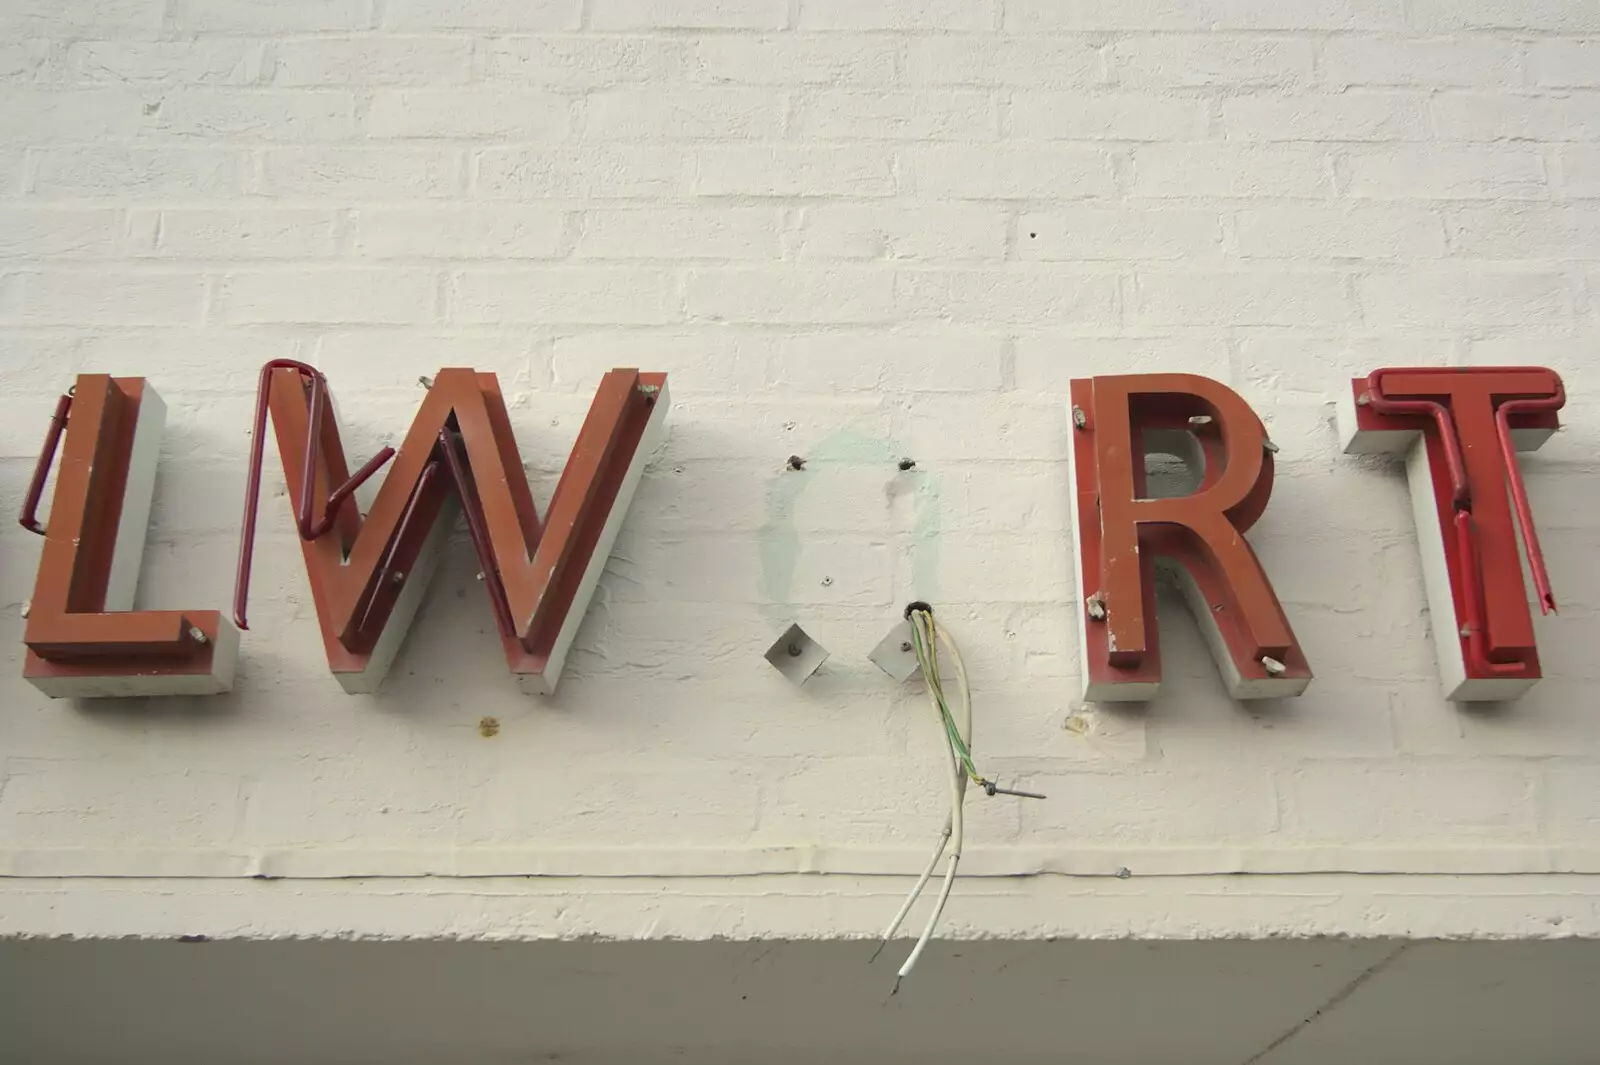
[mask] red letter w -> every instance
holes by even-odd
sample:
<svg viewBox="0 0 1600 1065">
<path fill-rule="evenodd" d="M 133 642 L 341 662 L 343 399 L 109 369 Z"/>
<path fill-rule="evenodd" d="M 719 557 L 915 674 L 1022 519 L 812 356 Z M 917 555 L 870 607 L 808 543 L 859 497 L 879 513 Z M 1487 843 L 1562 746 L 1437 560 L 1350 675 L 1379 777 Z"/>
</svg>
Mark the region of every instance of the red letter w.
<svg viewBox="0 0 1600 1065">
<path fill-rule="evenodd" d="M 247 503 L 236 618 L 243 629 L 262 431 L 271 412 L 330 666 L 349 693 L 376 691 L 394 658 L 460 507 L 474 543 L 512 672 L 533 679 L 536 691 L 552 691 L 669 407 L 665 375 L 618 369 L 605 375 L 542 521 L 536 510 L 496 377 L 460 367 L 439 370 L 399 450 L 381 454 L 351 478 L 322 375 L 308 366 L 281 361 L 264 368 L 257 413 L 257 462 Z M 391 455 L 394 462 L 364 518 L 350 493 Z"/>
</svg>

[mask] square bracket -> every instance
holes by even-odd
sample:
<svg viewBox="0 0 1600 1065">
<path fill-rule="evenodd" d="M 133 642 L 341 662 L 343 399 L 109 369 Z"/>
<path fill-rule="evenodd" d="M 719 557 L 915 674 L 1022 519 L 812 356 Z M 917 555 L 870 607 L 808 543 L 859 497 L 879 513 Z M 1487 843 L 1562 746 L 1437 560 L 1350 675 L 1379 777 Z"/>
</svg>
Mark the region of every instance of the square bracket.
<svg viewBox="0 0 1600 1065">
<path fill-rule="evenodd" d="M 786 678 L 797 686 L 802 685 L 813 676 L 829 656 L 829 652 L 813 639 L 797 624 L 792 624 L 765 653 L 766 660 Z"/>
<path fill-rule="evenodd" d="M 902 683 L 918 673 L 920 667 L 913 647 L 911 623 L 907 620 L 895 625 L 869 655 L 869 660 L 898 683 Z"/>
</svg>

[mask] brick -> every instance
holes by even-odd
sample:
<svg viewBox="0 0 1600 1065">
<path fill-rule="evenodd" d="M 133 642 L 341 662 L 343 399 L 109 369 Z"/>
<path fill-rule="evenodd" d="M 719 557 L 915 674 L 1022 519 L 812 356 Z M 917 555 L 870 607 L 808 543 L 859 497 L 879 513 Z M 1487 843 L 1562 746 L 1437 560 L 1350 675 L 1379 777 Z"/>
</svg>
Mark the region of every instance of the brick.
<svg viewBox="0 0 1600 1065">
<path fill-rule="evenodd" d="M 427 322 L 436 320 L 438 281 L 435 273 L 425 270 L 384 270 L 341 267 L 294 271 L 230 272 L 219 279 L 213 307 L 213 318 L 222 324 L 323 323 L 392 323 Z"/>
<path fill-rule="evenodd" d="M 386 0 L 383 25 L 387 29 L 407 32 L 441 30 L 495 30 L 518 31 L 572 30 L 579 28 L 581 0 Z"/>
<path fill-rule="evenodd" d="M 495 833 L 491 838 L 521 845 L 528 837 L 528 825 L 539 824 L 543 838 L 586 846 L 631 846 L 651 820 L 652 797 L 671 789 L 692 788 L 697 768 L 638 765 L 625 768 L 606 781 L 586 791 L 577 772 L 556 770 L 551 783 L 564 794 L 548 804 L 523 789 L 491 777 L 484 817 Z M 721 844 L 753 838 L 768 785 L 767 774 L 752 767 L 728 772 L 729 801 L 674 815 L 673 837 L 691 846 Z"/>
<path fill-rule="evenodd" d="M 1293 3 L 1284 3 L 1279 0 L 1205 0 L 1205 7 L 1210 18 L 1210 27 L 1216 30 L 1267 30 L 1276 31 L 1299 30 L 1400 30 L 1405 28 L 1405 13 L 1402 0 L 1297 0 Z"/>
<path fill-rule="evenodd" d="M 1051 462 L 1005 463 L 967 463 L 952 471 L 955 476 L 938 480 L 941 511 L 963 529 L 1013 532 L 1060 532 L 1069 536 L 1072 523 L 1069 498 L 1060 491 L 1059 472 Z M 1070 588 L 1061 602 L 1045 604 L 1029 603 L 1008 612 L 1003 630 L 987 632 L 986 637 L 995 643 L 996 657 L 1022 677 L 1077 677 L 1078 671 L 1075 655 L 1077 613 L 1074 590 Z M 977 596 L 989 596 L 988 588 L 974 589 Z"/>
<path fill-rule="evenodd" d="M 26 169 L 27 156 L 23 151 L 0 151 L 0 196 L 15 196 L 20 194 Z"/>
<path fill-rule="evenodd" d="M 576 199 L 646 198 L 672 195 L 686 184 L 690 165 L 680 150 L 646 146 L 612 147 L 585 145 L 581 150 L 567 149 L 487 148 L 477 155 L 473 191 L 488 198 L 567 198 Z"/>
<path fill-rule="evenodd" d="M 742 147 L 709 148 L 696 153 L 695 191 L 702 195 L 801 196 L 890 196 L 897 191 L 893 156 L 870 148 L 748 146 Z"/>
<path fill-rule="evenodd" d="M 1436 257 L 1445 254 L 1444 226 L 1436 213 L 1418 208 L 1343 204 L 1329 207 L 1313 206 L 1275 207 L 1241 211 L 1236 218 L 1236 246 L 1240 255 L 1276 258 L 1374 258 L 1399 260 Z"/>
<path fill-rule="evenodd" d="M 1332 190 L 1330 161 L 1325 150 L 1311 145 L 1259 146 L 1196 143 L 1144 145 L 1133 150 L 1132 195 L 1160 198 L 1201 196 L 1246 198 L 1260 196 L 1325 198 Z"/>
<path fill-rule="evenodd" d="M 56 148 L 40 153 L 32 186 L 34 194 L 47 198 L 138 200 L 152 199 L 239 196 L 243 191 L 245 161 L 240 153 L 213 149 L 115 147 Z"/>
<path fill-rule="evenodd" d="M 1539 141 L 1589 141 L 1600 139 L 1600 95 L 1583 95 L 1571 97 L 1538 97 L 1493 93 L 1451 93 L 1435 97 L 1432 102 L 1435 122 L 1441 139 L 1475 141 L 1529 140 Z"/>
<path fill-rule="evenodd" d="M 443 90 L 407 89 L 378 92 L 373 98 L 367 120 L 368 135 L 378 138 L 510 139 L 520 141 L 556 141 L 566 138 L 570 123 L 570 105 L 566 98 L 550 93 L 496 89 Z"/>
<path fill-rule="evenodd" d="M 87 341 L 79 334 L 63 335 L 58 332 L 31 334 L 8 327 L 4 332 L 7 354 L 7 370 L 17 381 L 36 382 L 36 387 L 25 391 L 59 395 L 58 383 L 82 371 L 83 360 L 82 351 Z M 37 440 L 16 450 L 6 449 L 6 456 L 28 459 L 27 448 L 34 447 L 33 460 L 37 457 Z M 24 569 L 26 588 L 18 593 L 25 596 L 31 588 L 36 574 L 32 571 Z M 17 395 L 25 394 L 23 389 L 18 389 Z"/>
<path fill-rule="evenodd" d="M 1147 259 L 1167 259 L 1214 255 L 1221 253 L 1221 220 L 1218 212 L 1185 208 L 1122 208 L 1073 207 L 1021 214 L 1017 224 L 1017 254 L 1020 259 L 1046 261 Z"/>
<path fill-rule="evenodd" d="M 1575 33 L 1600 32 L 1600 10 L 1585 0 L 1484 0 L 1471 4 L 1461 4 L 1448 0 L 1414 0 L 1411 16 L 1412 24 L 1419 29 L 1432 32 L 1468 29 L 1541 30 Z"/>
<path fill-rule="evenodd" d="M 105 761 L 91 764 L 93 769 L 77 775 L 61 772 L 65 763 L 16 761 L 7 765 L 6 786 L 0 794 L 0 835 L 16 844 L 49 847 L 70 840 L 110 847 L 125 846 L 136 840 L 146 845 L 221 846 L 231 837 L 242 781 L 235 775 L 186 769 L 179 771 Z"/>
<path fill-rule="evenodd" d="M 1573 316 L 1573 297 L 1565 278 L 1555 273 L 1475 269 L 1471 271 L 1429 272 L 1409 270 L 1399 274 L 1369 275 L 1358 279 L 1358 294 L 1368 326 L 1404 328 L 1417 326 L 1447 328 L 1486 326 L 1517 326 L 1559 331 L 1569 327 Z"/>
<path fill-rule="evenodd" d="M 1021 397 L 1011 394 L 965 396 L 925 393 L 916 398 L 917 417 L 904 420 L 896 439 L 921 464 L 935 462 L 1012 461 L 1017 455 L 1028 455 L 1041 462 L 1060 462 L 1071 454 L 1062 399 L 1058 397 Z"/>
<path fill-rule="evenodd" d="M 799 97 L 793 129 L 806 139 L 943 140 L 987 140 L 997 136 L 997 112 L 993 100 L 986 94 L 974 92 L 880 92 L 826 91 Z"/>
<path fill-rule="evenodd" d="M 242 85 L 254 82 L 261 65 L 261 45 L 251 40 L 208 40 L 177 42 L 129 41 L 82 41 L 68 44 L 65 54 L 65 78 L 79 82 Z"/>
<path fill-rule="evenodd" d="M 49 43 L 44 41 L 11 40 L 0 42 L 0 79 L 15 79 L 19 81 L 32 81 L 36 73 L 43 65 L 49 53 Z"/>
<path fill-rule="evenodd" d="M 959 199 L 1036 199 L 1069 200 L 1114 195 L 1115 189 L 1109 157 L 1104 151 L 1091 148 L 997 144 L 977 153 L 967 146 L 933 145 L 907 150 L 905 156 L 911 170 L 914 191 L 921 195 Z"/>
<path fill-rule="evenodd" d="M 625 552 L 637 557 L 642 568 L 666 575 L 662 581 L 675 601 L 685 603 L 752 603 L 761 584 L 759 555 L 745 548 L 747 539 L 703 535 L 680 541 L 653 539 Z M 792 603 L 818 606 L 888 607 L 891 600 L 890 561 L 887 545 L 842 539 L 826 551 L 802 548 L 794 563 Z M 623 584 L 616 593 L 619 602 L 648 602 L 641 586 Z"/>
<path fill-rule="evenodd" d="M 349 93 L 328 91 L 223 90 L 195 89 L 166 93 L 155 116 L 155 127 L 164 133 L 193 138 L 241 138 L 272 141 L 335 140 L 351 137 L 355 129 L 354 100 Z"/>
<path fill-rule="evenodd" d="M 476 42 L 478 67 L 484 79 L 575 89 L 664 80 L 673 76 L 683 64 L 681 43 L 670 37 L 626 37 L 522 36 L 497 38 Z"/>
<path fill-rule="evenodd" d="M 416 149 L 329 147 L 325 148 L 274 148 L 264 152 L 261 190 L 269 195 L 357 200 L 362 199 L 395 200 L 435 198 L 459 194 L 462 190 L 464 167 L 460 153 L 441 149 Z"/>
<path fill-rule="evenodd" d="M 1578 470 L 1540 461 L 1536 468 L 1531 462 L 1525 472 L 1524 482 L 1540 529 L 1556 529 L 1583 533 L 1589 526 L 1588 510 L 1591 501 L 1582 487 L 1584 473 Z M 1551 345 L 1540 342 L 1539 357 L 1541 363 L 1569 366 L 1568 360 L 1588 359 L 1596 345 L 1592 340 Z M 1555 662 L 1543 660 L 1547 678 L 1556 672 L 1551 666 L 1560 664 L 1559 680 L 1572 680 L 1594 673 L 1596 661 L 1586 653 L 1576 668 L 1569 671 L 1560 661 L 1560 652 L 1573 646 L 1571 638 L 1557 642 L 1558 657 Z M 1505 365 L 1487 360 L 1486 350 L 1475 345 L 1463 361 L 1467 365 Z M 1582 371 L 1576 376 L 1569 370 L 1562 375 L 1565 382 L 1586 384 L 1589 374 Z M 1536 636 L 1542 635 L 1541 629 L 1535 628 Z"/>
<path fill-rule="evenodd" d="M 685 304 L 690 318 L 743 323 L 802 324 L 812 323 L 873 324 L 895 319 L 894 274 L 886 269 L 841 267 L 832 269 L 691 269 L 685 277 Z"/>
<path fill-rule="evenodd" d="M 810 392 L 835 393 L 863 392 L 876 394 L 918 392 L 960 393 L 997 390 L 1001 383 L 1002 337 L 963 330 L 941 330 L 923 333 L 899 331 L 783 335 L 775 340 L 772 383 L 782 388 Z M 933 365 L 941 368 L 937 374 L 928 372 Z"/>
<path fill-rule="evenodd" d="M 798 250 L 802 257 L 853 259 L 960 260 L 1005 258 L 1008 219 L 1003 209 L 986 205 L 948 205 L 901 209 L 885 209 L 855 205 L 819 205 L 805 209 L 800 226 Z"/>
<path fill-rule="evenodd" d="M 1030 788 L 1050 796 L 1049 803 L 1030 803 L 1022 810 L 1024 833 L 1032 841 L 1080 840 L 1098 845 L 1151 842 L 1236 840 L 1258 842 L 1277 830 L 1278 821 L 1277 797 L 1270 775 L 1257 772 L 1200 773 L 1175 769 L 1162 771 L 1118 772 L 1041 773 L 1030 777 Z"/>
<path fill-rule="evenodd" d="M 691 81 L 780 85 L 817 85 L 840 86 L 856 84 L 884 85 L 894 81 L 898 47 L 892 42 L 870 37 L 790 33 L 779 35 L 712 35 L 690 42 L 684 68 Z"/>
<path fill-rule="evenodd" d="M 1057 92 L 1051 93 L 1017 93 L 1010 98 L 1008 136 L 1023 139 L 1110 140 L 1147 141 L 1168 139 L 1188 140 L 1204 137 L 1208 118 L 1205 102 L 1152 94 L 1119 93 L 1101 94 Z"/>
<path fill-rule="evenodd" d="M 458 38 L 301 38 L 273 42 L 269 72 L 272 83 L 287 86 L 350 85 L 445 85 L 466 83 L 471 77 L 472 41 Z"/>
<path fill-rule="evenodd" d="M 133 254 L 156 257 L 200 259 L 273 259 L 326 258 L 337 254 L 336 217 L 333 211 L 305 209 L 186 209 L 138 210 L 131 215 L 130 230 L 137 240 Z"/>
<path fill-rule="evenodd" d="M 1600 87 L 1600 42 L 1589 40 L 1537 40 L 1528 45 L 1527 59 L 1530 81 L 1536 85 L 1550 87 Z"/>
<path fill-rule="evenodd" d="M 1016 337 L 1014 349 L 1016 389 L 1065 397 L 1073 378 L 1119 374 L 1170 372 L 1173 366 L 1182 366 L 1186 371 L 1225 380 L 1229 375 L 1229 353 L 1226 343 L 1211 338 L 1123 337 L 1109 339 L 1060 334 L 1031 333 Z M 1065 407 L 1060 409 L 1064 432 Z"/>
<path fill-rule="evenodd" d="M 229 33 L 261 35 L 358 30 L 368 27 L 368 0 L 275 0 L 271 3 L 262 3 L 255 0 L 173 0 L 169 6 L 168 25 L 178 34 Z"/>
<path fill-rule="evenodd" d="M 470 323 L 610 324 L 615 323 L 652 324 L 679 320 L 677 282 L 670 271 L 640 267 L 606 267 L 590 266 L 511 270 L 465 269 L 452 278 L 449 303 L 451 321 Z"/>
<path fill-rule="evenodd" d="M 1592 839 L 1600 829 L 1600 794 L 1593 786 L 1594 770 L 1592 765 L 1551 764 L 1544 767 L 1542 788 L 1544 795 L 1544 825 L 1546 834 L 1553 839 L 1583 841 Z"/>
<path fill-rule="evenodd" d="M 947 796 L 941 794 L 928 767 L 936 763 L 937 721 L 930 718 L 914 720 L 919 726 L 911 753 L 884 772 L 881 751 L 889 746 L 883 738 L 874 747 L 851 747 L 852 752 L 866 751 L 876 757 L 819 758 L 799 759 L 773 772 L 764 784 L 758 840 L 780 845 L 789 840 L 823 838 L 839 828 L 808 796 L 850 788 L 862 773 L 883 772 L 884 801 L 870 813 L 863 809 L 846 818 L 843 826 L 852 840 L 860 840 L 870 846 L 925 847 L 929 832 L 935 832 L 949 809 Z M 973 804 L 964 821 L 968 838 L 996 845 L 1016 839 L 1020 832 L 1021 805 Z"/>
<path fill-rule="evenodd" d="M 984 600 L 1006 603 L 1057 604 L 1073 598 L 1076 585 L 1071 551 L 1063 551 L 1049 538 L 1030 533 L 1010 534 L 988 531 L 981 535 L 945 535 L 940 546 L 940 566 L 954 567 L 971 576 L 971 588 L 980 589 Z"/>
<path fill-rule="evenodd" d="M 195 406 L 205 407 L 219 391 L 239 394 L 240 379 L 272 358 L 307 356 L 311 348 L 290 330 L 194 328 L 188 321 L 153 328 L 108 330 L 82 338 L 80 372 L 147 373 L 150 381 L 170 404 L 161 467 L 165 479 L 169 462 L 183 462 L 197 483 L 210 483 L 217 474 L 234 467 L 235 457 L 243 461 L 245 440 L 208 438 Z M 158 491 L 157 504 L 172 523 L 163 539 L 172 546 L 182 542 L 185 556 L 193 543 L 183 530 L 227 532 L 228 520 L 216 512 L 215 499 L 177 487 L 166 500 Z M 179 592 L 176 604 L 184 602 L 181 586 L 166 593 Z M 188 409 L 170 409 L 181 402 Z"/>
<path fill-rule="evenodd" d="M 1305 646 L 1317 649 L 1313 665 L 1319 672 L 1309 691 L 1292 700 L 1236 704 L 1220 689 L 1214 661 L 1187 609 L 1175 598 L 1161 604 L 1163 673 L 1172 680 L 1150 708 L 1159 724 L 1151 730 L 1163 760 L 1183 765 L 1227 761 L 1239 772 L 1251 772 L 1305 759 L 1385 758 L 1396 754 L 1393 700 L 1387 692 L 1375 697 L 1373 680 L 1350 682 L 1341 674 L 1330 679 L 1329 674 L 1346 666 L 1347 656 L 1331 654 L 1323 625 L 1348 628 L 1348 619 L 1302 608 L 1291 611 L 1291 620 Z M 1351 652 L 1354 643 L 1345 632 L 1333 637 L 1338 652 Z M 1424 656 L 1425 667 L 1431 669 L 1431 660 Z"/>
<path fill-rule="evenodd" d="M 5 275 L 0 282 L 0 319 L 25 325 L 81 325 L 198 324 L 205 297 L 206 285 L 204 278 L 190 273 L 141 273 L 76 269 L 69 271 L 40 271 Z"/>
<path fill-rule="evenodd" d="M 1326 763 L 1302 765 L 1286 775 L 1283 784 L 1290 804 L 1285 830 L 1298 837 L 1325 839 L 1346 838 L 1422 843 L 1444 840 L 1499 838 L 1522 841 L 1534 824 L 1533 781 L 1522 768 L 1413 764 L 1402 766 L 1375 764 Z"/>
<path fill-rule="evenodd" d="M 1331 37 L 1324 44 L 1322 63 L 1324 81 L 1335 87 L 1370 86 L 1408 86 L 1473 87 L 1493 84 L 1513 86 L 1521 80 L 1517 46 L 1507 41 L 1463 37 L 1426 40 L 1360 37 Z"/>
<path fill-rule="evenodd" d="M 1004 30 L 1015 32 L 1066 30 L 1077 31 L 1140 30 L 1203 30 L 1211 28 L 1202 0 L 1087 0 L 1066 4 L 1050 0 L 1007 0 L 1004 9 Z"/>
<path fill-rule="evenodd" d="M 113 255 L 118 244 L 121 227 L 120 212 L 110 209 L 43 209 L 36 207 L 0 207 L 0 258 L 104 258 Z"/>
<path fill-rule="evenodd" d="M 137 134 L 143 121 L 141 98 L 127 91 L 104 89 L 63 90 L 39 89 L 28 86 L 0 85 L 0 140 L 21 144 L 51 141 L 129 137 Z"/>
<path fill-rule="evenodd" d="M 537 330 L 478 332 L 455 330 L 446 331 L 414 326 L 392 327 L 366 326 L 348 330 L 328 329 L 317 334 L 314 363 L 327 374 L 342 397 L 348 388 L 359 401 L 357 386 L 368 393 L 381 389 L 396 389 L 403 395 L 415 391 L 419 375 L 431 375 L 442 366 L 465 366 L 499 375 L 503 388 L 548 387 L 548 374 L 534 363 L 534 349 L 541 338 Z M 381 431 L 399 433 L 403 428 L 404 415 L 398 424 L 384 426 Z"/>
<path fill-rule="evenodd" d="M 1137 276 L 1135 310 L 1138 322 L 1159 325 L 1299 326 L 1318 327 L 1348 325 L 1358 318 L 1344 275 L 1330 272 L 1252 272 L 1144 271 Z"/>
<path fill-rule="evenodd" d="M 799 28 L 807 30 L 994 30 L 996 23 L 995 0 L 800 0 Z"/>
<path fill-rule="evenodd" d="M 649 259 L 778 259 L 782 257 L 780 217 L 775 209 L 731 207 L 715 209 L 669 208 L 597 210 L 585 212 L 573 255 L 582 258 Z"/>
<path fill-rule="evenodd" d="M 90 30 L 105 35 L 154 34 L 162 28 L 165 0 L 10 0 L 0 11 L 0 31 L 10 36 L 77 37 Z"/>
<path fill-rule="evenodd" d="M 1554 153 L 1556 172 L 1559 176 L 1559 190 L 1563 198 L 1583 198 L 1600 196 L 1600 147 L 1588 146 L 1563 146 Z"/>
<path fill-rule="evenodd" d="M 1111 45 L 1106 54 L 1112 81 L 1137 87 L 1292 86 L 1309 82 L 1313 68 L 1313 53 L 1310 41 L 1275 37 L 1238 37 L 1229 35 L 1179 36 L 1127 38 Z"/>
<path fill-rule="evenodd" d="M 593 93 L 587 98 L 587 137 L 634 140 L 715 139 L 772 139 L 782 136 L 786 104 L 784 95 L 760 89 L 726 88 L 657 88 L 648 89 L 614 89 Z"/>
<path fill-rule="evenodd" d="M 1095 85 L 1103 80 L 1100 48 L 1090 40 L 1071 38 L 1015 37 L 984 35 L 940 35 L 911 42 L 908 53 L 908 80 L 914 83 L 981 86 L 1014 85 L 1032 88 Z"/>
<path fill-rule="evenodd" d="M 408 839 L 413 846 L 454 845 L 473 838 L 473 832 L 492 838 L 492 830 L 417 793 L 374 775 L 353 773 L 339 769 L 334 759 L 303 759 L 251 785 L 248 803 L 241 814 L 238 837 L 255 845 L 299 848 L 350 846 L 356 839 L 375 847 L 398 846 Z M 453 761 L 446 762 L 436 756 L 428 758 L 427 771 L 464 793 L 478 784 L 475 774 Z"/>
<path fill-rule="evenodd" d="M 899 302 L 902 313 L 910 319 L 942 319 L 957 322 L 994 322 L 1027 325 L 1116 325 L 1119 321 L 1118 277 L 1104 272 L 1067 274 L 1057 269 L 1024 266 L 1005 269 L 929 270 L 905 271 L 899 278 Z"/>
<path fill-rule="evenodd" d="M 592 0 L 589 20 L 591 28 L 601 30 L 707 28 L 734 29 L 784 29 L 788 19 L 788 0 L 681 0 L 666 5 L 652 0 Z"/>
<path fill-rule="evenodd" d="M 1411 141 L 1429 139 L 1430 134 L 1422 96 L 1410 94 L 1348 92 L 1330 96 L 1253 96 L 1224 101 L 1221 108 L 1223 135 L 1232 140 L 1277 141 Z"/>
<path fill-rule="evenodd" d="M 353 251 L 359 255 L 372 258 L 507 259 L 550 258 L 560 254 L 563 246 L 564 212 L 549 207 L 502 205 L 479 207 L 454 205 L 435 207 L 360 207 L 351 218 Z"/>
<path fill-rule="evenodd" d="M 1341 168 L 1349 196 L 1387 199 L 1541 199 L 1547 196 L 1544 163 L 1538 152 L 1514 148 L 1434 146 L 1424 148 L 1405 146 L 1352 150 L 1342 158 Z"/>
<path fill-rule="evenodd" d="M 1516 204 L 1495 208 L 1461 208 L 1447 215 L 1451 249 L 1459 254 L 1485 259 L 1535 259 L 1566 258 L 1588 260 L 1600 259 L 1600 209 L 1587 206 L 1570 207 Z"/>
<path fill-rule="evenodd" d="M 773 338 L 765 333 L 733 330 L 717 324 L 708 328 L 624 329 L 599 327 L 556 337 L 551 358 L 552 386 L 582 392 L 592 389 L 602 374 L 617 366 L 634 366 L 668 372 L 674 398 L 689 393 L 723 393 L 729 389 L 748 388 L 754 391 L 765 387 Z M 703 529 L 707 510 L 694 511 L 685 505 L 680 515 L 685 522 L 695 522 Z M 672 485 L 662 485 L 661 494 L 678 496 Z M 754 524 L 765 520 L 764 511 Z"/>
</svg>

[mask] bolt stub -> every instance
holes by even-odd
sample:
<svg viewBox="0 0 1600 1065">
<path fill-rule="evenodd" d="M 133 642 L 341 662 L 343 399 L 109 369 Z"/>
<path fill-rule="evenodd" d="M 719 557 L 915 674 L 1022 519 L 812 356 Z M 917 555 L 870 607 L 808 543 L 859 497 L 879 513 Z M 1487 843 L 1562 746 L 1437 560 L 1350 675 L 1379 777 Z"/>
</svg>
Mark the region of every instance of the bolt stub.
<svg viewBox="0 0 1600 1065">
<path fill-rule="evenodd" d="M 188 634 L 196 643 L 205 644 L 209 642 L 205 633 L 198 626 L 191 626 L 188 630 Z"/>
<path fill-rule="evenodd" d="M 1081 407 L 1074 405 L 1071 410 L 1071 414 L 1073 423 L 1076 428 L 1082 430 L 1087 428 L 1087 415 Z"/>
<path fill-rule="evenodd" d="M 1272 676 L 1280 676 L 1287 672 L 1287 668 L 1284 663 L 1270 656 L 1264 656 L 1259 660 L 1268 674 Z"/>
<path fill-rule="evenodd" d="M 1104 621 L 1107 616 L 1107 611 L 1103 597 L 1099 592 L 1086 599 L 1086 609 L 1089 617 L 1096 621 Z"/>
</svg>

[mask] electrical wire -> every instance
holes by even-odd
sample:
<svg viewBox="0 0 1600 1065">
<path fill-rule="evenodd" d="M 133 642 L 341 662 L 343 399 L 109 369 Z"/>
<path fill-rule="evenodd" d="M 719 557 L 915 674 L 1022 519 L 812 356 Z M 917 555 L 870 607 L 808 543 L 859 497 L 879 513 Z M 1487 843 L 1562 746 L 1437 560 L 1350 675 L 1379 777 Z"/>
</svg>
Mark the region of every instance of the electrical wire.
<svg viewBox="0 0 1600 1065">
<path fill-rule="evenodd" d="M 941 857 L 946 857 L 946 869 L 937 901 L 912 952 L 898 972 L 892 994 L 897 992 L 901 981 L 911 973 L 933 935 L 949 897 L 964 846 L 964 800 L 968 779 L 985 784 L 971 758 L 972 712 L 970 689 L 965 665 L 955 641 L 935 622 L 931 612 L 915 611 L 910 616 L 913 649 L 925 678 L 930 702 L 941 722 L 947 761 L 946 771 L 951 808 L 930 860 L 887 929 L 874 959 L 896 932 L 931 879 Z M 959 716 L 951 711 L 940 674 L 938 649 L 941 644 L 947 649 L 955 668 L 960 711 Z"/>
<path fill-rule="evenodd" d="M 946 770 L 951 807 L 929 861 L 889 925 L 871 960 L 875 960 L 894 936 L 929 883 L 942 857 L 946 858 L 946 869 L 936 903 L 910 955 L 898 972 L 891 995 L 897 993 L 902 980 L 910 974 L 933 936 L 948 900 L 958 868 L 964 845 L 964 802 L 968 781 L 978 784 L 990 797 L 999 794 L 1030 799 L 1045 799 L 1041 794 L 1001 787 L 978 772 L 972 756 L 973 713 L 969 677 L 959 647 L 946 630 L 935 621 L 931 610 L 918 603 L 907 615 L 911 630 L 911 647 L 923 675 L 930 702 L 940 720 L 947 759 Z M 952 711 L 940 670 L 939 647 L 944 647 L 955 670 L 959 713 Z"/>
</svg>

